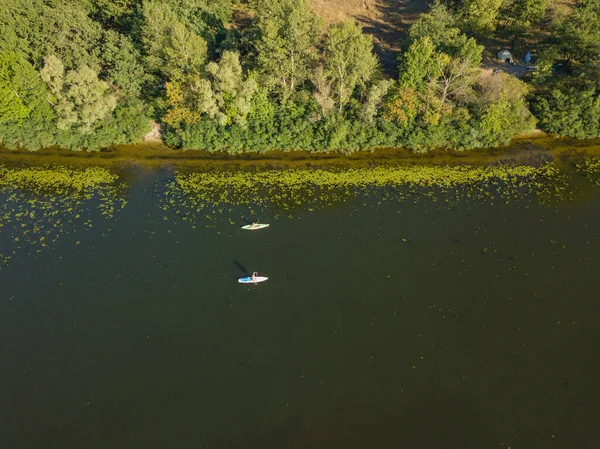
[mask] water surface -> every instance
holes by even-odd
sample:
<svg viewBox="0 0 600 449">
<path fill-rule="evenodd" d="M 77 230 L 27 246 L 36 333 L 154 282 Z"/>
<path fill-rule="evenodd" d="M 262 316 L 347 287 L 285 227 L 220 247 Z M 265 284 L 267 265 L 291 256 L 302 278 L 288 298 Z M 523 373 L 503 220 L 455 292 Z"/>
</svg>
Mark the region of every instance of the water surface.
<svg viewBox="0 0 600 449">
<path fill-rule="evenodd" d="M 122 169 L 118 188 L 88 196 L 21 190 L 3 193 L 4 221 L 0 243 L 8 259 L 0 273 L 0 437 L 4 449 L 318 448 L 589 449 L 600 447 L 600 357 L 599 248 L 600 196 L 597 185 L 581 175 L 544 192 L 489 183 L 470 189 L 423 190 L 392 186 L 351 188 L 338 193 L 312 188 L 299 195 L 274 200 L 269 189 L 253 198 L 194 198 L 176 188 L 174 169 Z M 246 288 L 235 281 L 253 270 L 270 277 L 268 282 Z M 238 228 L 257 216 L 271 228 L 249 233 Z M 23 205 L 42 214 L 16 217 Z"/>
</svg>

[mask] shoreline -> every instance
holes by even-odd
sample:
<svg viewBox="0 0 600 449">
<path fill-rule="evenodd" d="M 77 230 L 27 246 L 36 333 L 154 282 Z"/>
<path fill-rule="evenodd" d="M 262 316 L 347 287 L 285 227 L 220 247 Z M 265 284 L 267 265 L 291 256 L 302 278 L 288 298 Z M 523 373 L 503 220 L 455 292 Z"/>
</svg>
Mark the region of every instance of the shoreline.
<svg viewBox="0 0 600 449">
<path fill-rule="evenodd" d="M 348 155 L 341 153 L 316 153 L 304 151 L 285 152 L 281 151 L 256 152 L 233 155 L 217 152 L 213 153 L 200 150 L 184 150 L 170 148 L 159 142 L 144 142 L 134 145 L 121 145 L 94 152 L 79 152 L 55 148 L 48 148 L 33 152 L 25 150 L 11 150 L 0 147 L 0 163 L 34 165 L 58 164 L 79 165 L 132 165 L 154 167 L 181 165 L 216 167 L 221 166 L 269 166 L 278 168 L 320 166 L 349 167 L 376 164 L 386 165 L 424 163 L 436 165 L 461 163 L 478 164 L 492 164 L 502 162 L 535 165 L 550 161 L 558 162 L 565 156 L 591 155 L 600 157 L 600 139 L 580 140 L 568 138 L 557 138 L 538 133 L 533 133 L 516 137 L 508 146 L 491 149 L 483 149 L 463 151 L 443 150 L 435 150 L 421 154 L 405 148 L 381 148 L 370 151 L 359 151 Z"/>
</svg>

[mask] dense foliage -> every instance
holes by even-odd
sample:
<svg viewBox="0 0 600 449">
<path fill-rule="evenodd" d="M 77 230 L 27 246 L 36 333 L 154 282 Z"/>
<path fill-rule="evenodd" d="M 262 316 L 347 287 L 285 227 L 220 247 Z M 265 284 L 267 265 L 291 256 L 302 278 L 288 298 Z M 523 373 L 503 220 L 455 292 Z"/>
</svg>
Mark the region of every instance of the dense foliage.
<svg viewBox="0 0 600 449">
<path fill-rule="evenodd" d="M 309 0 L 256 0 L 242 3 L 251 10 L 251 23 L 240 26 L 232 20 L 238 0 L 0 0 L 0 144 L 9 148 L 23 147 L 33 150 L 54 145 L 74 149 L 97 149 L 115 144 L 138 142 L 150 130 L 152 121 L 160 123 L 164 141 L 171 146 L 234 153 L 271 150 L 352 151 L 383 146 L 407 146 L 421 152 L 433 147 L 465 149 L 506 144 L 515 134 L 533 128 L 536 122 L 527 105 L 528 95 L 541 127 L 553 133 L 583 137 L 599 136 L 598 74 L 590 69 L 600 57 L 600 0 L 582 0 L 568 17 L 553 21 L 531 86 L 507 74 L 494 75 L 481 69 L 483 48 L 475 38 L 497 34 L 513 40 L 544 19 L 548 0 L 459 0 L 436 3 L 413 24 L 403 45 L 397 80 L 384 78 L 373 50 L 373 39 L 352 20 L 326 26 L 310 9 Z M 559 80 L 550 68 L 560 61 L 573 73 Z"/>
</svg>

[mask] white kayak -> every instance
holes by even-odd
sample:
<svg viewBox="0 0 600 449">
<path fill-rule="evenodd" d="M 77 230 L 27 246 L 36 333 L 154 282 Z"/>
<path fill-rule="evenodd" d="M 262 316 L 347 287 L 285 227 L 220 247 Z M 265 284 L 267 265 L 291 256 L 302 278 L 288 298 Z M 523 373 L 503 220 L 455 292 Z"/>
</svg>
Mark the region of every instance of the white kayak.
<svg viewBox="0 0 600 449">
<path fill-rule="evenodd" d="M 254 279 L 250 276 L 247 277 L 243 277 L 238 279 L 239 284 L 240 283 L 249 284 L 261 282 L 267 281 L 268 277 L 260 276 L 258 276 Z"/>
<path fill-rule="evenodd" d="M 241 227 L 241 229 L 248 230 L 256 230 L 263 229 L 269 227 L 269 224 L 258 224 L 256 225 L 246 225 Z"/>
</svg>

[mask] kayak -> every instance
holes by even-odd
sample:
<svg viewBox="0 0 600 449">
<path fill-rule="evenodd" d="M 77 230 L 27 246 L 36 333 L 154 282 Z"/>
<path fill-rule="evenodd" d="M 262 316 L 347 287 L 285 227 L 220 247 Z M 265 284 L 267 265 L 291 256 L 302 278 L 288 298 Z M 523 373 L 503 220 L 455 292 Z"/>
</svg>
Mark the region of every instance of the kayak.
<svg viewBox="0 0 600 449">
<path fill-rule="evenodd" d="M 257 226 L 247 225 L 241 227 L 241 229 L 248 230 L 256 230 L 263 229 L 269 227 L 269 224 L 258 224 Z"/>
<path fill-rule="evenodd" d="M 241 283 L 249 284 L 267 281 L 268 277 L 261 276 L 257 276 L 255 280 L 250 276 L 248 277 L 243 277 L 238 279 L 238 282 Z"/>
</svg>

